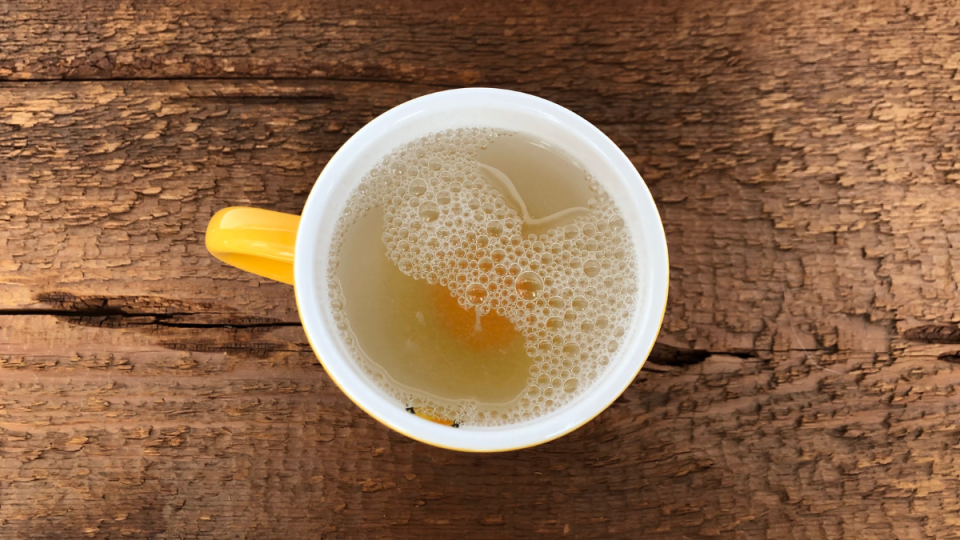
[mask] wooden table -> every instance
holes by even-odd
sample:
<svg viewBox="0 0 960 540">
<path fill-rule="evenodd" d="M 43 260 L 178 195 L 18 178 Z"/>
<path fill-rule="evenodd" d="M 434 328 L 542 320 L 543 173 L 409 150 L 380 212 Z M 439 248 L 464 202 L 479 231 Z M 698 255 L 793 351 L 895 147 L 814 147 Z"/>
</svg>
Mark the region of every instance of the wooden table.
<svg viewBox="0 0 960 540">
<path fill-rule="evenodd" d="M 353 2 L 340 5 L 290 1 L 54 3 L 16 0 L 0 6 L 0 538 L 324 538 L 946 538 L 960 536 L 960 290 L 960 7 L 954 2 L 723 0 L 660 2 Z M 213 211 L 232 204 L 299 212 L 316 177 L 335 150 L 367 121 L 396 104 L 439 89 L 479 85 L 518 89 L 561 103 L 596 124 L 624 149 L 646 180 L 659 204 L 671 251 L 671 295 L 659 347 L 637 380 L 611 408 L 572 435 L 534 449 L 491 455 L 468 455 L 428 447 L 385 429 L 343 397 L 316 361 L 299 326 L 292 289 L 224 266 L 206 253 L 202 234 Z"/>
</svg>

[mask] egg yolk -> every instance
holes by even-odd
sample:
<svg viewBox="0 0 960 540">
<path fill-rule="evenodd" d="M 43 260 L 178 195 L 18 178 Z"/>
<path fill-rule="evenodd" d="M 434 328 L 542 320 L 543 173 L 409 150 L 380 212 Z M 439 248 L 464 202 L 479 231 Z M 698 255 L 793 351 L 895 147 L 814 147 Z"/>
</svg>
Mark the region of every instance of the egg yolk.
<svg viewBox="0 0 960 540">
<path fill-rule="evenodd" d="M 446 287 L 438 286 L 433 288 L 434 302 L 440 322 L 448 333 L 475 351 L 481 351 L 503 349 L 515 340 L 522 339 L 522 335 L 516 330 L 507 318 L 499 315 L 492 311 L 478 319 L 476 312 L 472 309 L 464 309 L 450 293 Z"/>
</svg>

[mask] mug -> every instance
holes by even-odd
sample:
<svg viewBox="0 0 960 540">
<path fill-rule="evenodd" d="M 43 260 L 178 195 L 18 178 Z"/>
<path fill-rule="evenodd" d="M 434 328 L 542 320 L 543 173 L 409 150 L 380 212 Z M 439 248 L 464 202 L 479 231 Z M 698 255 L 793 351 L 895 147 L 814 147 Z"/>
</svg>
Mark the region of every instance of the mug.
<svg viewBox="0 0 960 540">
<path fill-rule="evenodd" d="M 634 380 L 654 344 L 666 306 L 669 267 L 666 240 L 656 206 L 642 178 L 622 151 L 600 130 L 576 114 L 550 101 L 514 91 L 483 88 L 447 90 L 408 101 L 382 114 L 353 135 L 330 160 L 315 183 L 300 216 L 246 207 L 224 208 L 213 217 L 207 229 L 206 246 L 215 257 L 238 268 L 294 286 L 298 310 L 307 338 L 329 376 L 356 405 L 385 425 L 413 439 L 436 446 L 461 451 L 485 452 L 514 450 L 547 442 L 575 430 L 605 410 Z M 587 390 L 555 411 L 520 423 L 496 427 L 464 426 L 455 429 L 407 412 L 404 405 L 380 391 L 353 360 L 340 340 L 329 304 L 326 275 L 333 231 L 347 199 L 367 171 L 394 148 L 426 134 L 456 127 L 491 127 L 526 133 L 561 149 L 599 180 L 618 203 L 633 239 L 638 260 L 638 297 L 621 352 Z"/>
</svg>

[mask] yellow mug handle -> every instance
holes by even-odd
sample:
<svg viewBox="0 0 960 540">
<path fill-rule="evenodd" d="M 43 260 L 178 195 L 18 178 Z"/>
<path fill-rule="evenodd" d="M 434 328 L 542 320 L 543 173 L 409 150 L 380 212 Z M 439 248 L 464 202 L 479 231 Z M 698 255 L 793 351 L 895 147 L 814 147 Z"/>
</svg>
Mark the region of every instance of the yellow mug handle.
<svg viewBox="0 0 960 540">
<path fill-rule="evenodd" d="M 209 252 L 221 261 L 246 271 L 290 285 L 294 283 L 293 263 L 296 239 L 300 216 L 250 207 L 228 207 L 217 212 L 212 218 L 206 230 L 206 246 Z"/>
</svg>

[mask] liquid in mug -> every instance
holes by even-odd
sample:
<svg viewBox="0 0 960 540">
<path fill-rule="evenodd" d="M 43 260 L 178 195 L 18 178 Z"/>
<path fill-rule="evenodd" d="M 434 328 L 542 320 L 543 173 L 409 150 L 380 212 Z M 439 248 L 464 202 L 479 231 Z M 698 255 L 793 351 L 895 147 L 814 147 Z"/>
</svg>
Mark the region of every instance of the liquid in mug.
<svg viewBox="0 0 960 540">
<path fill-rule="evenodd" d="M 462 425 L 496 426 L 520 422 L 552 412 L 585 391 L 604 371 L 622 343 L 638 295 L 636 252 L 620 211 L 601 183 L 557 148 L 526 134 L 487 128 L 461 128 L 434 133 L 398 147 L 371 168 L 347 202 L 335 230 L 328 273 L 331 309 L 341 338 L 354 361 L 378 387 L 416 413 Z"/>
</svg>

